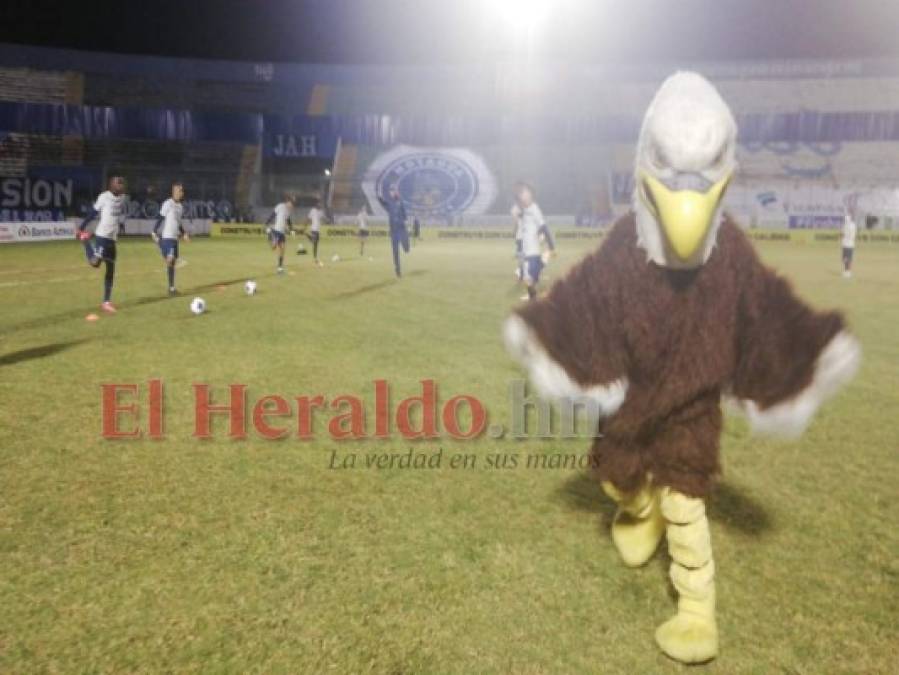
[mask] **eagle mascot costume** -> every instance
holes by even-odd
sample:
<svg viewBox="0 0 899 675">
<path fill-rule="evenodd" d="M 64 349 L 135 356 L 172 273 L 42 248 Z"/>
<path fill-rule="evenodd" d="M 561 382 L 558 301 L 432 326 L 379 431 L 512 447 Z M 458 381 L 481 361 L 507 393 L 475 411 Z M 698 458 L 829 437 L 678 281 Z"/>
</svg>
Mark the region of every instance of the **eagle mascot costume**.
<svg viewBox="0 0 899 675">
<path fill-rule="evenodd" d="M 612 540 L 627 566 L 640 566 L 649 560 L 665 536 L 671 557 L 670 578 L 678 595 L 677 613 L 656 630 L 655 641 L 668 656 L 685 663 L 705 662 L 718 654 L 718 635 L 715 616 L 715 570 L 705 503 L 719 469 L 722 396 L 732 400 L 746 415 L 754 431 L 796 436 L 804 430 L 820 403 L 852 377 L 860 361 L 860 347 L 838 312 L 816 312 L 797 298 L 788 282 L 761 263 L 748 239 L 722 209 L 722 198 L 735 170 L 736 123 L 730 109 L 713 86 L 697 73 L 677 72 L 661 85 L 645 115 L 636 149 L 634 211 L 614 224 L 600 248 L 580 262 L 542 298 L 521 307 L 505 322 L 504 337 L 510 354 L 524 365 L 534 386 L 544 397 L 590 402 L 601 414 L 591 462 L 606 493 L 619 505 L 611 528 Z"/>
</svg>

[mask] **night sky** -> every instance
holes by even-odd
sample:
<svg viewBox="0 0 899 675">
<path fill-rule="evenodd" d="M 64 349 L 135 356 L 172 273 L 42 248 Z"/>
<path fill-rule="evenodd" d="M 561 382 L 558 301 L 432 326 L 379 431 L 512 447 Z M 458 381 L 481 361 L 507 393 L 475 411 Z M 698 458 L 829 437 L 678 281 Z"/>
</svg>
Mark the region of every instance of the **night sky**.
<svg viewBox="0 0 899 675">
<path fill-rule="evenodd" d="M 511 58 L 515 54 L 512 33 L 498 12 L 486 10 L 491 0 L 217 0 L 145 1 L 141 2 L 0 0 L 0 41 L 115 52 L 245 60 L 338 63 L 471 63 Z M 626 0 L 557 0 L 535 41 L 534 51 L 541 59 L 596 63 L 637 63 L 666 61 L 899 56 L 899 2 L 892 0 L 766 0 Z"/>
</svg>

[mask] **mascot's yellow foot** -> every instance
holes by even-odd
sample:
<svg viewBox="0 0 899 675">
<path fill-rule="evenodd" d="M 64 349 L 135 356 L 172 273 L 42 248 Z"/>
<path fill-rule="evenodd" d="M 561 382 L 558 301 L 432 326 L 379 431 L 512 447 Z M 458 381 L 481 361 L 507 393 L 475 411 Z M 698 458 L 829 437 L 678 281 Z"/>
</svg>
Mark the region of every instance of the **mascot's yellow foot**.
<svg viewBox="0 0 899 675">
<path fill-rule="evenodd" d="M 648 485 L 632 494 L 623 494 L 608 483 L 603 483 L 604 490 L 620 504 L 612 524 L 611 531 L 613 543 L 627 566 L 636 567 L 644 565 L 654 554 L 665 532 L 665 521 L 660 510 L 658 496 Z"/>
<path fill-rule="evenodd" d="M 658 627 L 654 636 L 659 647 L 670 657 L 684 663 L 700 663 L 708 661 L 716 657 L 718 652 L 718 635 L 716 622 L 712 619 L 684 614 L 678 614 Z"/>
<path fill-rule="evenodd" d="M 660 507 L 667 524 L 667 538 L 671 557 L 670 578 L 678 594 L 678 614 L 657 628 L 655 637 L 660 648 L 670 657 L 684 663 L 701 663 L 714 658 L 718 651 L 718 635 L 715 617 L 715 566 L 712 556 L 710 534 L 703 501 L 666 488 L 660 490 Z"/>
<path fill-rule="evenodd" d="M 665 532 L 665 523 L 657 507 L 650 516 L 641 519 L 622 509 L 618 510 L 611 528 L 612 539 L 624 563 L 631 567 L 640 567 L 650 560 L 658 547 Z"/>
</svg>

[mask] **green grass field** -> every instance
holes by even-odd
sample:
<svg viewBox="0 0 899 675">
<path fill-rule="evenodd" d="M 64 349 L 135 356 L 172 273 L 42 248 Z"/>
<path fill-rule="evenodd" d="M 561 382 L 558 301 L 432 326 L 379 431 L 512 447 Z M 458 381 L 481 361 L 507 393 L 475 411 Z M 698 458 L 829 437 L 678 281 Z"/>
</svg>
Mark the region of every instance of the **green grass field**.
<svg viewBox="0 0 899 675">
<path fill-rule="evenodd" d="M 487 465 L 488 454 L 584 452 L 588 442 L 496 439 L 332 441 L 320 416 L 315 440 L 229 440 L 224 422 L 208 442 L 193 439 L 193 383 L 209 383 L 220 400 L 230 383 L 246 383 L 251 401 L 265 394 L 356 394 L 371 406 L 374 379 L 388 379 L 395 401 L 418 392 L 420 379 L 435 379 L 442 401 L 461 392 L 479 397 L 495 424 L 508 422 L 507 384 L 522 374 L 503 352 L 500 323 L 518 297 L 509 242 L 423 241 L 406 260 L 406 278 L 394 281 L 386 242 L 370 241 L 371 261 L 357 258 L 355 241 L 325 240 L 324 260 L 338 252 L 345 260 L 315 270 L 309 256 L 288 256 L 290 275 L 274 276 L 274 257 L 261 241 L 198 240 L 181 248 L 187 264 L 177 272 L 183 298 L 166 299 L 162 261 L 149 241 L 125 240 L 120 247 L 115 315 L 90 324 L 83 317 L 98 308 L 102 274 L 88 268 L 76 243 L 0 246 L 0 672 L 670 673 L 686 670 L 657 651 L 651 634 L 674 610 L 664 553 L 636 572 L 621 565 L 607 535 L 613 507 L 587 475 L 577 470 L 494 469 Z M 864 346 L 864 363 L 857 380 L 823 409 L 800 442 L 753 439 L 742 420 L 729 420 L 721 444 L 725 476 L 709 507 L 717 567 L 721 656 L 702 670 L 714 673 L 889 673 L 896 669 L 899 548 L 895 507 L 899 482 L 899 247 L 860 247 L 854 280 L 839 277 L 839 252 L 828 245 L 762 244 L 763 258 L 791 276 L 801 294 L 815 305 L 842 307 Z M 166 385 L 166 439 L 112 441 L 101 438 L 101 382 L 142 383 L 158 376 Z M 445 453 L 441 469 L 329 469 L 332 454 L 408 452 Z M 564 241 L 549 274 L 557 277 L 595 243 Z M 474 468 L 451 469 L 447 459 L 456 452 L 477 455 Z M 196 318 L 187 310 L 192 295 L 203 295 L 211 311 Z M 259 281 L 259 295 L 246 298 L 241 287 L 248 277 Z"/>
</svg>

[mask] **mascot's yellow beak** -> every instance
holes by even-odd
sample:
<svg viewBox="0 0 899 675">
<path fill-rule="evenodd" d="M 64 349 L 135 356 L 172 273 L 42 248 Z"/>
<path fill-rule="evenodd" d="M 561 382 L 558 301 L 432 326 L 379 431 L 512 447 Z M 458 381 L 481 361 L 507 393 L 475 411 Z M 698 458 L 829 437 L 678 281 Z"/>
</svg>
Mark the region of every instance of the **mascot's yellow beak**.
<svg viewBox="0 0 899 675">
<path fill-rule="evenodd" d="M 660 224 L 674 253 L 682 260 L 689 260 L 704 241 L 731 175 L 729 174 L 713 185 L 704 193 L 692 190 L 672 190 L 651 175 L 641 171 L 642 187 L 640 196 Z"/>
</svg>

